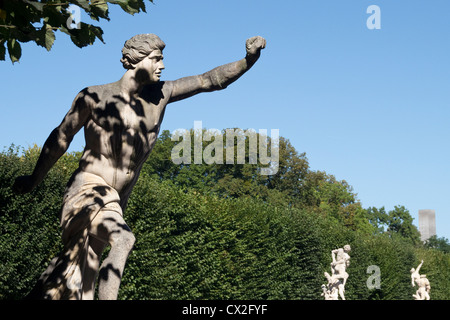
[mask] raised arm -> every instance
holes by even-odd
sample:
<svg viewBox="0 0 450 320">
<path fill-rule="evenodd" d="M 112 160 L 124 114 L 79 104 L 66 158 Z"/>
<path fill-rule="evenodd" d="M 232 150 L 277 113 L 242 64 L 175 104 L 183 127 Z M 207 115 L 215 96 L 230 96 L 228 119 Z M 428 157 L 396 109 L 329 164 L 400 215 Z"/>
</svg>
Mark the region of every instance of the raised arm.
<svg viewBox="0 0 450 320">
<path fill-rule="evenodd" d="M 51 168 L 56 162 L 67 150 L 75 134 L 83 127 L 90 115 L 90 109 L 87 102 L 86 103 L 87 98 L 84 91 L 81 91 L 74 100 L 71 108 L 64 118 L 60 125 L 51 132 L 44 145 L 32 175 L 17 177 L 13 186 L 13 190 L 18 193 L 24 193 L 31 192 L 36 186 L 40 184 Z"/>
<path fill-rule="evenodd" d="M 416 267 L 416 271 L 418 274 L 423 264 L 423 260 L 421 260 L 421 262 L 417 268 Z"/>
<path fill-rule="evenodd" d="M 264 38 L 258 36 L 250 38 L 246 42 L 246 57 L 238 61 L 220 66 L 200 75 L 185 77 L 172 82 L 173 86 L 172 93 L 168 103 L 181 100 L 202 92 L 209 92 L 224 89 L 230 84 L 237 80 L 241 76 L 252 67 L 259 58 L 261 49 L 265 48 L 266 42 Z"/>
</svg>

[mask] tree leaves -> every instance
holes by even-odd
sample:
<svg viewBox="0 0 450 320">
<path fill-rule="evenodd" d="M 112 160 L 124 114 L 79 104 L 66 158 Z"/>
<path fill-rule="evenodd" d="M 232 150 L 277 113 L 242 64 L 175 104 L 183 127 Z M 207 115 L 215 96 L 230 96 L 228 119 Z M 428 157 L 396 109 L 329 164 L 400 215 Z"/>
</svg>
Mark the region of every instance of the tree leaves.
<svg viewBox="0 0 450 320">
<path fill-rule="evenodd" d="M 44 35 L 45 43 L 45 48 L 48 50 L 46 51 L 50 51 L 53 44 L 55 40 L 55 35 L 51 26 L 49 25 L 45 25 L 45 37 Z"/>
<path fill-rule="evenodd" d="M 385 207 L 378 209 L 374 207 L 371 207 L 366 210 L 365 216 L 373 226 L 375 234 L 387 233 L 395 237 L 400 237 L 413 244 L 417 244 L 420 243 L 420 234 L 416 226 L 413 225 L 413 219 L 407 209 L 403 206 L 394 206 L 394 209 L 386 213 Z"/>
<path fill-rule="evenodd" d="M 5 45 L 4 47 L 5 41 L 0 41 L 0 60 L 5 60 L 6 50 Z"/>
<path fill-rule="evenodd" d="M 90 17 L 93 19 L 98 21 L 100 17 L 109 21 L 108 11 L 109 9 L 108 4 L 103 0 L 94 0 L 90 2 L 92 3 Z"/>
<path fill-rule="evenodd" d="M 47 49 L 47 51 L 50 51 L 52 47 L 55 40 L 55 35 L 53 29 L 50 25 L 45 23 L 42 27 L 41 29 L 36 31 L 36 36 L 35 40 L 36 44 L 43 47 Z"/>
<path fill-rule="evenodd" d="M 260 175 L 261 163 L 250 164 L 250 154 L 251 142 L 244 132 L 237 132 L 233 129 L 221 130 L 224 138 L 223 147 L 227 146 L 227 130 L 233 131 L 237 139 L 233 138 L 234 148 L 232 165 L 226 163 L 225 158 L 222 164 L 218 163 L 197 165 L 193 154 L 190 154 L 191 160 L 190 164 L 175 164 L 171 159 L 171 152 L 175 146 L 182 143 L 171 141 L 171 134 L 167 131 L 162 132 L 156 143 L 154 150 L 159 152 L 152 152 L 143 169 L 150 175 L 155 174 L 161 179 L 168 179 L 179 186 L 192 189 L 203 193 L 213 192 L 224 197 L 238 198 L 243 196 L 256 198 L 281 205 L 289 205 L 312 210 L 335 218 L 354 230 L 371 233 L 372 227 L 365 217 L 365 213 L 356 197 L 351 186 L 345 181 L 338 181 L 335 177 L 324 172 L 310 170 L 305 154 L 297 152 L 288 139 L 279 136 L 279 161 L 277 174 L 271 175 Z M 244 141 L 245 148 L 242 161 L 238 160 L 238 140 Z M 201 139 L 203 154 L 212 143 Z M 194 130 L 190 130 L 190 136 L 191 149 L 195 148 Z M 261 159 L 260 149 L 255 145 L 254 159 Z M 225 147 L 224 157 L 231 148 Z M 260 133 L 255 133 L 258 138 Z"/>
<path fill-rule="evenodd" d="M 110 0 L 112 1 L 108 1 L 108 2 L 120 5 L 121 8 L 126 12 L 133 15 L 138 12 L 142 10 L 144 12 L 146 12 L 146 10 L 144 2 L 140 0 Z"/>
<path fill-rule="evenodd" d="M 7 42 L 7 46 L 10 58 L 13 63 L 19 60 L 21 56 L 22 50 L 21 52 L 21 47 L 19 43 L 16 39 L 12 38 L 14 39 L 9 39 Z"/>
<path fill-rule="evenodd" d="M 37 10 L 40 12 L 42 12 L 45 5 L 45 3 L 41 3 L 37 1 L 25 0 L 22 1 L 24 2 L 31 5 L 32 6 Z"/>
<path fill-rule="evenodd" d="M 99 27 L 88 24 L 81 22 L 79 29 L 68 29 L 64 27 L 60 27 L 61 31 L 69 35 L 73 43 L 80 48 L 93 44 L 97 38 L 103 42 L 103 30 Z"/>
<path fill-rule="evenodd" d="M 81 21 L 80 28 L 71 28 L 66 25 L 74 19 L 68 10 L 70 5 L 75 5 L 77 15 L 83 11 L 92 19 L 96 21 L 100 21 L 100 19 L 110 20 L 109 15 L 109 4 L 119 5 L 123 11 L 133 15 L 142 11 L 146 12 L 144 0 L 43 0 L 39 1 L 35 0 L 24 0 L 20 1 L 0 1 L 0 60 L 5 60 L 7 48 L 10 59 L 13 63 L 17 62 L 21 58 L 22 52 L 21 47 L 19 42 L 27 42 L 32 41 L 50 51 L 55 40 L 55 32 L 59 30 L 70 36 L 73 43 L 80 48 L 85 46 L 94 44 L 95 40 L 98 39 L 103 42 L 103 31 L 100 27 Z M 77 16 L 76 19 L 81 18 Z"/>
</svg>

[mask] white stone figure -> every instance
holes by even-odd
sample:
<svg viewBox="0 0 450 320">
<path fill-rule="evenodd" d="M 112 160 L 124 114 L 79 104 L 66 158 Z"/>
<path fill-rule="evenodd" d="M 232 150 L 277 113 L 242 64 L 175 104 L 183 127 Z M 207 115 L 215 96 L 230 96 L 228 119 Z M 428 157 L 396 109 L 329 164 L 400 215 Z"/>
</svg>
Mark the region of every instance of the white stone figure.
<svg viewBox="0 0 450 320">
<path fill-rule="evenodd" d="M 420 275 L 419 272 L 423 264 L 423 259 L 417 268 L 417 269 L 412 268 L 410 271 L 411 273 L 411 283 L 414 288 L 416 283 L 418 285 L 418 289 L 414 295 L 413 293 L 413 297 L 417 300 L 430 300 L 430 292 L 431 288 L 429 280 L 426 277 L 426 275 Z"/>
<path fill-rule="evenodd" d="M 411 273 L 411 283 L 414 288 L 415 284 L 414 282 L 418 282 L 418 281 L 420 278 L 420 273 L 419 275 L 420 268 L 421 268 L 423 264 L 423 259 L 417 268 L 417 269 L 412 268 L 410 271 Z"/>
<path fill-rule="evenodd" d="M 342 300 L 345 300 L 345 285 L 349 275 L 346 270 L 350 263 L 350 257 L 348 253 L 351 250 L 350 245 L 346 245 L 342 248 L 332 250 L 331 275 L 326 272 L 324 274 L 328 281 L 328 285 L 322 285 L 322 289 L 323 291 L 322 296 L 324 296 L 326 300 L 338 300 L 338 294 Z"/>
<path fill-rule="evenodd" d="M 324 283 L 321 287 L 323 292 L 322 292 L 321 296 L 324 296 L 325 300 L 338 300 L 339 288 L 339 286 L 342 286 L 342 283 L 338 280 L 333 281 L 335 282 L 330 282 L 332 280 L 328 279 L 327 275 L 329 276 L 327 272 L 325 272 L 325 276 L 326 276 L 329 282 L 326 286 Z"/>
</svg>

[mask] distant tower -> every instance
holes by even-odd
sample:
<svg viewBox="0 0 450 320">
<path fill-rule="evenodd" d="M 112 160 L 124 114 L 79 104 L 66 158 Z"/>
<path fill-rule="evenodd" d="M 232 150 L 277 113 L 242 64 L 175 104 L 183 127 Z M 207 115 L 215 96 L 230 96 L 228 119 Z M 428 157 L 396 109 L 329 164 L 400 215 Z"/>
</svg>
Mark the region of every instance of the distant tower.
<svg viewBox="0 0 450 320">
<path fill-rule="evenodd" d="M 421 240 L 424 241 L 428 240 L 432 236 L 436 235 L 436 229 L 435 210 L 431 210 L 428 209 L 424 210 L 419 210 L 419 229 L 421 236 Z"/>
</svg>

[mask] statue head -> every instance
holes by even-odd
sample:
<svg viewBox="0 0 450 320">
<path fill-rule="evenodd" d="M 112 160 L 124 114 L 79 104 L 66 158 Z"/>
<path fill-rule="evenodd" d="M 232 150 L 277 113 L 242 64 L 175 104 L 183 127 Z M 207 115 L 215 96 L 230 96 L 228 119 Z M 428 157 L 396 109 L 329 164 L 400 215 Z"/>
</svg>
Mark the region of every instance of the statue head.
<svg viewBox="0 0 450 320">
<path fill-rule="evenodd" d="M 156 35 L 152 34 L 140 34 L 133 37 L 126 41 L 122 50 L 122 56 L 121 61 L 125 69 L 134 69 L 135 65 L 151 54 L 153 51 L 158 50 L 162 51 L 165 47 L 165 43 Z"/>
<path fill-rule="evenodd" d="M 346 245 L 343 247 L 345 253 L 346 252 L 350 252 L 351 250 L 351 249 L 350 245 Z"/>
</svg>

